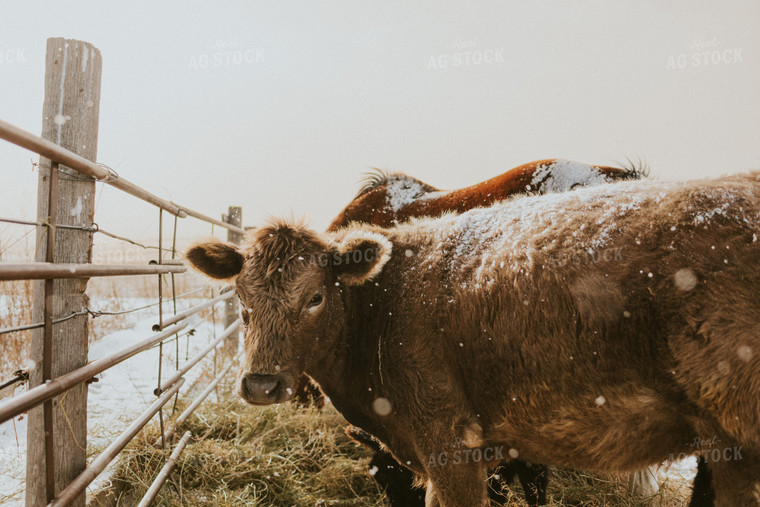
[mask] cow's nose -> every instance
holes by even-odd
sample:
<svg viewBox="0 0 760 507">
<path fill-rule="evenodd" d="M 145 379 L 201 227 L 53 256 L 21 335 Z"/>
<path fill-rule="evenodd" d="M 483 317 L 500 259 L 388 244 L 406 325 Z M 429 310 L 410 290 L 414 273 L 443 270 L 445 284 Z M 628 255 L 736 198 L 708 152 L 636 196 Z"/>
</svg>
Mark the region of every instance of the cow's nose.
<svg viewBox="0 0 760 507">
<path fill-rule="evenodd" d="M 261 405 L 281 403 L 290 399 L 294 395 L 292 375 L 285 373 L 280 373 L 273 375 L 261 375 L 248 372 L 242 375 L 238 387 L 239 393 L 243 399 L 252 404 Z"/>
</svg>

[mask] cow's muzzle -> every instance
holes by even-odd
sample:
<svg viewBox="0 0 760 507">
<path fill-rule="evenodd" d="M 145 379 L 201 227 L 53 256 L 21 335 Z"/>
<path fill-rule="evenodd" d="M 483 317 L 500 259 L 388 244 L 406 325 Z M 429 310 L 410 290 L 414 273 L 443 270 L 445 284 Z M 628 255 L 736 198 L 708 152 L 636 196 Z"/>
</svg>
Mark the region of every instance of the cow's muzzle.
<svg viewBox="0 0 760 507">
<path fill-rule="evenodd" d="M 272 375 L 260 375 L 249 372 L 241 374 L 238 385 L 238 392 L 242 398 L 250 404 L 259 405 L 265 405 L 285 402 L 289 400 L 293 397 L 295 389 L 295 377 L 289 373 L 285 372 L 279 373 Z"/>
</svg>

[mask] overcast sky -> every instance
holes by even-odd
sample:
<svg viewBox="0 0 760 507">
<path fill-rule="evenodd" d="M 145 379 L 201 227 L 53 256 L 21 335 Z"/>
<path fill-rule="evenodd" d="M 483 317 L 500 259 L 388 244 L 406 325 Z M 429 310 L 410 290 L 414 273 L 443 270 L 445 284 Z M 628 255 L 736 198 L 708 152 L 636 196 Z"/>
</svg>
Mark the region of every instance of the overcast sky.
<svg viewBox="0 0 760 507">
<path fill-rule="evenodd" d="M 355 194 L 361 174 L 371 167 L 403 171 L 441 188 L 469 185 L 535 159 L 558 157 L 602 165 L 639 157 L 647 161 L 655 177 L 663 179 L 701 177 L 760 167 L 760 58 L 760 1 L 569 1 L 409 2 L 405 1 L 211 2 L 164 1 L 70 2 L 2 0 L 0 12 L 0 117 L 39 135 L 43 97 L 45 40 L 57 36 L 87 41 L 101 49 L 103 64 L 98 160 L 159 195 L 216 217 L 230 205 L 243 205 L 245 225 L 258 225 L 267 215 L 305 215 L 311 224 L 322 229 Z M 0 140 L 0 217 L 34 218 L 37 176 L 31 169 L 31 153 Z M 146 239 L 156 235 L 156 211 L 135 199 L 106 188 L 98 203 L 96 222 L 115 232 Z M 180 225 L 181 238 L 207 234 L 210 229 L 186 218 Z M 6 243 L 25 229 L 0 225 L 0 238 Z"/>
</svg>

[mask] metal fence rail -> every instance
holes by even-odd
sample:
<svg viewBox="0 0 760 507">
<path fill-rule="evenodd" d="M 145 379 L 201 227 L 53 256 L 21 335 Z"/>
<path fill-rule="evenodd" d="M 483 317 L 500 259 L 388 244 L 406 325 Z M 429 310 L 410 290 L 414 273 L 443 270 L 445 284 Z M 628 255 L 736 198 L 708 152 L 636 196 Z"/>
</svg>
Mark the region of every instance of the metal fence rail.
<svg viewBox="0 0 760 507">
<path fill-rule="evenodd" d="M 179 441 L 164 467 L 160 470 L 155 479 L 138 505 L 138 507 L 148 507 L 155 498 L 173 470 L 180 455 L 184 450 L 189 441 L 192 436 L 191 432 L 187 431 Z"/>
<path fill-rule="evenodd" d="M 55 379 L 33 388 L 23 394 L 0 403 L 0 424 L 66 391 L 115 365 L 120 363 L 132 357 L 138 353 L 167 338 L 185 328 L 188 324 L 182 323 L 118 352 L 92 362 L 81 368 L 74 370 Z"/>
<path fill-rule="evenodd" d="M 171 325 L 176 323 L 205 309 L 213 306 L 222 301 L 229 299 L 235 295 L 234 291 L 223 294 L 203 303 L 165 319 L 161 322 L 152 326 L 152 331 L 160 331 Z"/>
<path fill-rule="evenodd" d="M 118 265 L 47 263 L 37 262 L 39 263 L 0 264 L 0 280 L 8 281 L 13 280 L 19 280 L 63 278 L 82 278 L 112 276 L 125 276 L 182 273 L 186 271 L 185 266 L 173 265 Z"/>
<path fill-rule="evenodd" d="M 232 363 L 229 363 L 214 379 L 192 402 L 176 419 L 173 427 L 166 431 L 163 436 L 163 440 L 170 441 L 176 433 L 177 429 L 182 427 L 184 423 L 195 410 L 200 406 L 219 383 L 227 374 L 232 367 Z M 161 441 L 161 436 L 154 444 L 155 445 L 160 445 Z"/>
<path fill-rule="evenodd" d="M 54 143 L 28 132 L 5 121 L 0 120 L 0 137 L 18 146 L 25 148 L 73 169 L 96 180 L 105 182 L 130 194 L 182 218 L 187 215 L 178 206 L 153 194 L 118 175 L 104 165 L 95 163 Z"/>
<path fill-rule="evenodd" d="M 164 431 L 162 407 L 179 392 L 185 380 L 184 375 L 196 366 L 225 340 L 236 342 L 240 327 L 239 319 L 225 329 L 219 337 L 215 337 L 206 347 L 181 366 L 179 362 L 179 332 L 188 327 L 187 318 L 210 307 L 213 321 L 215 304 L 227 301 L 228 314 L 234 292 L 223 293 L 180 313 L 176 308 L 177 295 L 173 275 L 186 272 L 186 268 L 176 256 L 177 218 L 191 217 L 210 224 L 228 229 L 228 235 L 244 235 L 239 208 L 235 220 L 217 220 L 197 211 L 162 198 L 124 178 L 108 167 L 0 119 L 0 138 L 36 153 L 50 161 L 50 166 L 41 163 L 40 180 L 39 202 L 46 205 L 47 217 L 38 215 L 37 221 L 3 218 L 3 222 L 37 227 L 38 236 L 38 262 L 14 264 L 0 262 L 0 280 L 44 280 L 44 311 L 29 324 L 1 329 L 0 334 L 42 329 L 43 340 L 38 343 L 42 352 L 41 383 L 22 394 L 0 402 L 0 424 L 41 404 L 44 408 L 44 449 L 43 459 L 27 457 L 28 466 L 37 485 L 44 484 L 43 496 L 49 506 L 83 505 L 83 494 L 88 486 L 155 415 L 159 416 L 162 440 L 168 440 L 230 370 L 233 363 L 228 364 L 180 416 L 169 431 Z M 105 370 L 153 347 L 159 350 L 158 384 L 155 402 L 71 481 L 56 488 L 56 453 L 61 451 L 61 445 L 54 445 L 53 399 L 88 381 Z M 159 322 L 154 328 L 158 333 L 113 354 L 53 377 L 53 344 L 61 339 L 54 326 L 68 326 L 71 320 L 126 312 L 96 312 L 85 307 L 54 318 L 54 301 L 64 297 L 56 292 L 60 282 L 53 280 L 136 275 L 158 276 L 158 302 L 144 307 L 158 306 Z M 59 223 L 58 207 L 61 188 L 71 186 L 68 181 L 95 181 L 110 185 L 159 208 L 158 247 L 150 247 L 118 234 L 103 231 L 94 223 Z M 158 249 L 158 260 L 147 265 L 90 264 L 91 250 L 83 264 L 79 258 L 71 262 L 56 262 L 56 235 L 57 229 L 86 238 L 92 248 L 92 234 L 99 232 L 140 246 Z M 59 66 L 58 56 L 77 58 L 80 46 L 94 55 L 90 65 L 100 65 L 100 55 L 96 48 L 80 41 L 48 39 L 46 84 L 45 107 L 49 104 L 49 92 L 63 103 L 64 97 L 76 104 L 77 100 L 92 90 L 77 87 L 78 93 L 64 96 L 67 65 Z M 183 436 L 140 504 L 149 506 L 169 476 L 179 455 L 192 437 L 189 432 Z M 177 370 L 161 381 L 162 349 L 171 338 L 177 346 Z M 170 250 L 163 247 L 163 210 L 174 215 L 174 236 Z M 171 299 L 163 298 L 163 275 L 171 276 Z M 11 385 L 27 378 L 28 372 L 19 370 L 14 378 L 2 385 Z M 173 302 L 173 314 L 164 318 L 164 304 L 167 300 Z M 78 143 L 75 147 L 97 145 L 97 133 L 92 142 Z M 99 103 L 99 67 L 95 97 Z M 58 138 L 61 142 L 61 124 L 57 123 Z M 44 115 L 46 121 L 52 122 L 55 115 Z M 67 222 L 67 212 L 61 212 L 62 222 Z M 171 258 L 163 259 L 164 252 L 171 253 Z M 49 75 L 56 75 L 56 80 L 48 80 Z M 76 65 L 70 64 L 68 69 L 77 69 Z M 73 172 L 83 176 L 72 178 Z"/>
<path fill-rule="evenodd" d="M 237 320 L 231 325 L 217 338 L 213 341 L 205 348 L 188 361 L 158 387 L 154 390 L 154 394 L 157 396 L 174 384 L 176 382 L 188 371 L 213 350 L 223 341 L 236 331 L 239 331 L 240 324 L 240 320 Z"/>
<path fill-rule="evenodd" d="M 180 298 L 195 294 L 201 291 L 207 290 L 210 288 L 204 287 L 205 288 L 195 289 L 182 294 L 174 295 L 171 300 L 153 303 L 132 308 L 125 310 L 114 311 L 93 309 L 85 308 L 78 312 L 74 312 L 71 314 L 61 318 L 52 320 L 54 325 L 79 315 L 89 314 L 92 318 L 103 316 L 122 315 L 148 309 L 163 304 L 167 304 Z M 36 323 L 0 329 L 0 335 L 40 328 L 45 327 L 43 322 Z"/>
</svg>

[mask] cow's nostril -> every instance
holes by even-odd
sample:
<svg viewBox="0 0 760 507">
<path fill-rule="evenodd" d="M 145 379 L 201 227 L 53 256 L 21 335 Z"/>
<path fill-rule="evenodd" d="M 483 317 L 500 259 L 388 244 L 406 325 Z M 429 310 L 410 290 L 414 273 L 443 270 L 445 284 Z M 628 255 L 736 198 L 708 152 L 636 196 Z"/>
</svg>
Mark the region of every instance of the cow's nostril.
<svg viewBox="0 0 760 507">
<path fill-rule="evenodd" d="M 257 404 L 263 404 L 280 403 L 292 397 L 292 392 L 293 376 L 289 374 L 263 375 L 248 373 L 241 378 L 238 389 L 241 396 L 250 403 Z"/>
<path fill-rule="evenodd" d="M 253 392 L 249 386 L 248 378 L 244 377 L 240 383 L 240 393 L 243 398 L 247 399 L 251 399 L 253 395 Z"/>
</svg>

